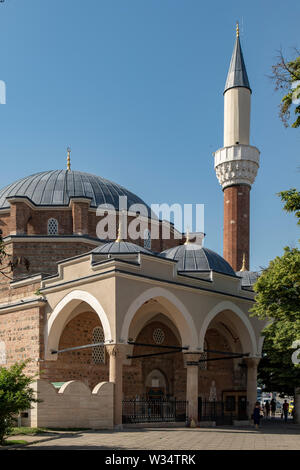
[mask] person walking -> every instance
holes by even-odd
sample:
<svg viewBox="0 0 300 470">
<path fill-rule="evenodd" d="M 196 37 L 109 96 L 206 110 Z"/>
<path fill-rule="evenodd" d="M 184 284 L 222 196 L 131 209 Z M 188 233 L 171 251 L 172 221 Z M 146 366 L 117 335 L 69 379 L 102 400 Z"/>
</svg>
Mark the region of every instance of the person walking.
<svg viewBox="0 0 300 470">
<path fill-rule="evenodd" d="M 270 404 L 271 410 L 272 419 L 273 418 L 275 418 L 276 408 L 276 402 L 274 398 L 273 397 Z"/>
<path fill-rule="evenodd" d="M 288 405 L 287 400 L 285 400 L 282 407 L 282 414 L 284 418 L 284 422 L 287 423 L 288 417 L 289 407 L 289 403 Z"/>
<path fill-rule="evenodd" d="M 267 400 L 265 404 L 265 415 L 267 419 L 269 419 L 270 411 L 270 404 L 268 400 Z"/>
<path fill-rule="evenodd" d="M 258 402 L 256 402 L 253 412 L 253 416 L 254 424 L 257 430 L 259 427 L 261 415 L 261 410 L 260 403 Z"/>
</svg>

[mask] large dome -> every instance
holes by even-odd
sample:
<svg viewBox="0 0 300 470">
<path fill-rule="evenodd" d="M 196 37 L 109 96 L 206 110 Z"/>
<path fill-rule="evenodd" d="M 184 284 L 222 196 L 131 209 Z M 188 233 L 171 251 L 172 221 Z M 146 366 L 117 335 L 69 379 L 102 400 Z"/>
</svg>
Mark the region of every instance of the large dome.
<svg viewBox="0 0 300 470">
<path fill-rule="evenodd" d="M 144 201 L 134 194 L 123 187 L 119 185 L 101 177 L 79 171 L 63 170 L 56 170 L 38 173 L 23 178 L 7 186 L 0 191 L 0 209 L 9 207 L 8 197 L 26 197 L 37 206 L 68 206 L 71 197 L 85 197 L 91 199 L 91 207 L 97 207 L 102 204 L 111 204 L 115 209 L 119 209 L 119 196 L 127 196 L 127 209 L 134 204 L 142 204 L 146 206 L 149 216 L 151 215 L 151 211 Z"/>
<path fill-rule="evenodd" d="M 228 262 L 218 254 L 211 250 L 192 243 L 188 243 L 164 251 L 159 255 L 177 262 L 178 271 L 189 271 L 200 272 L 212 270 L 221 273 L 236 276 L 235 272 Z"/>
</svg>

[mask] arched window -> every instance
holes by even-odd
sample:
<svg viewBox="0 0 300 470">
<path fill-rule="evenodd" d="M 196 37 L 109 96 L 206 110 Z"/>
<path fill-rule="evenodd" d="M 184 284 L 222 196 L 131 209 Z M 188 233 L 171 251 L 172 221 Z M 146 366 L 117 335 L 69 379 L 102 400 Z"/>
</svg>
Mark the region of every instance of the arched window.
<svg viewBox="0 0 300 470">
<path fill-rule="evenodd" d="M 95 364 L 101 364 L 105 363 L 105 346 L 97 346 L 93 347 L 92 356 L 94 365 Z M 99 343 L 104 342 L 104 335 L 103 328 L 100 326 L 93 328 L 93 343 Z"/>
<path fill-rule="evenodd" d="M 207 370 L 207 363 L 208 353 L 205 351 L 204 352 L 200 354 L 200 360 L 204 360 L 205 362 L 201 362 L 199 365 L 200 370 Z M 206 350 L 208 349 L 208 346 L 206 341 L 204 341 L 204 350 Z"/>
<path fill-rule="evenodd" d="M 58 233 L 58 221 L 54 218 L 50 218 L 48 221 L 48 235 L 57 235 Z"/>
<path fill-rule="evenodd" d="M 151 233 L 147 228 L 144 232 L 144 248 L 149 249 L 147 250 L 151 250 Z"/>
</svg>

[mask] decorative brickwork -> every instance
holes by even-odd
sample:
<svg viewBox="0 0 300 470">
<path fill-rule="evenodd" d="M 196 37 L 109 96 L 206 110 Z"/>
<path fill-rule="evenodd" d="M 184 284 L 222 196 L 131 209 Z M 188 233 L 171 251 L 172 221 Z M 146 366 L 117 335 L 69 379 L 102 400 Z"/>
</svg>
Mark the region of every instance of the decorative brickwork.
<svg viewBox="0 0 300 470">
<path fill-rule="evenodd" d="M 223 250 L 223 255 L 236 272 L 242 268 L 243 255 L 245 254 L 246 262 L 246 269 L 249 270 L 249 248 L 250 218 L 250 186 L 244 185 L 238 185 L 225 188 L 224 193 L 224 227 Z"/>
</svg>

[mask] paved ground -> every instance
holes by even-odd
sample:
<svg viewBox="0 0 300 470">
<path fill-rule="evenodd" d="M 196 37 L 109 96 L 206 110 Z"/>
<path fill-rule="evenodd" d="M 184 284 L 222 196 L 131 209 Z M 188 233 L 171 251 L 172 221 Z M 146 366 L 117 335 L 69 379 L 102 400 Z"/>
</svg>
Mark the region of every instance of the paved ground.
<svg viewBox="0 0 300 470">
<path fill-rule="evenodd" d="M 186 428 L 126 429 L 120 432 L 112 431 L 88 431 L 50 436 L 35 436 L 31 438 L 36 442 L 22 448 L 28 450 L 90 450 L 94 449 L 103 450 L 220 450 L 300 450 L 300 426 L 291 424 L 265 424 L 258 431 L 251 427 L 238 428 L 230 427 L 200 428 L 194 429 Z M 18 437 L 14 435 L 14 439 L 24 439 L 29 440 L 28 436 Z"/>
</svg>

